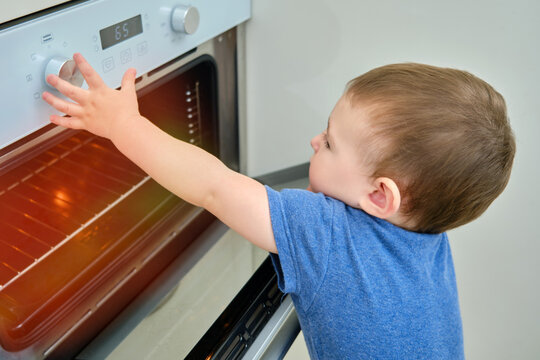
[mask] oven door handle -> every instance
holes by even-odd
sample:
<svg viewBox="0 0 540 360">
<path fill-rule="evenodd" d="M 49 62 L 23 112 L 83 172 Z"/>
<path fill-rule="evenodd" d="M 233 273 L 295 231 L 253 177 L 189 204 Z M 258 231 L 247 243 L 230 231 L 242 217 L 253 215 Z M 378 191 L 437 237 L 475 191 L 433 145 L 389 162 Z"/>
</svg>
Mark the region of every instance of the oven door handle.
<svg viewBox="0 0 540 360">
<path fill-rule="evenodd" d="M 286 295 L 281 304 L 261 331 L 242 358 L 246 360 L 267 360 L 282 359 L 296 338 L 300 331 L 300 326 L 294 306 L 290 296 Z"/>
</svg>

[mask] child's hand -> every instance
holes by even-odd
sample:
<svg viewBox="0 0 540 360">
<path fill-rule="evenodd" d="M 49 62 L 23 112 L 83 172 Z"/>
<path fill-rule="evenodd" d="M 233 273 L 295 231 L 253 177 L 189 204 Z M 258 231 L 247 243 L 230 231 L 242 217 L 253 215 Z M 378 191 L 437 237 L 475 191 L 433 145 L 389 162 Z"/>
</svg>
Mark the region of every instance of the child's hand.
<svg viewBox="0 0 540 360">
<path fill-rule="evenodd" d="M 136 73 L 134 69 L 128 69 L 123 77 L 120 90 L 111 89 L 106 85 L 98 74 L 83 57 L 82 55 L 77 53 L 73 57 L 77 65 L 88 85 L 89 89 L 87 90 L 74 86 L 54 75 L 49 75 L 46 81 L 74 102 L 61 99 L 48 92 L 44 92 L 42 96 L 44 100 L 56 109 L 71 117 L 65 117 L 54 115 L 50 115 L 50 121 L 61 126 L 77 129 L 84 129 L 96 134 L 110 139 L 126 130 L 129 120 L 135 117 L 140 117 L 134 83 Z"/>
</svg>

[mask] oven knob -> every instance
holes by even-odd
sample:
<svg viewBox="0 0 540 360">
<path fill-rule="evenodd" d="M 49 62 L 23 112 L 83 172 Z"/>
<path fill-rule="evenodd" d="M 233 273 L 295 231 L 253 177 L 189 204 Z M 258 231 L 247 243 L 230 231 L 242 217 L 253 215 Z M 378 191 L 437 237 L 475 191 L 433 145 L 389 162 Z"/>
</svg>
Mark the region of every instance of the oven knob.
<svg viewBox="0 0 540 360">
<path fill-rule="evenodd" d="M 199 13 L 196 7 L 192 6 L 187 6 L 179 5 L 173 8 L 171 16 L 171 26 L 174 31 L 183 33 L 188 34 L 193 34 L 197 29 L 199 25 Z"/>
<path fill-rule="evenodd" d="M 45 73 L 45 80 L 49 74 L 54 74 L 74 85 L 78 87 L 81 87 L 84 81 L 84 79 L 76 64 L 74 60 L 63 57 L 54 57 L 50 59 L 46 66 Z"/>
</svg>

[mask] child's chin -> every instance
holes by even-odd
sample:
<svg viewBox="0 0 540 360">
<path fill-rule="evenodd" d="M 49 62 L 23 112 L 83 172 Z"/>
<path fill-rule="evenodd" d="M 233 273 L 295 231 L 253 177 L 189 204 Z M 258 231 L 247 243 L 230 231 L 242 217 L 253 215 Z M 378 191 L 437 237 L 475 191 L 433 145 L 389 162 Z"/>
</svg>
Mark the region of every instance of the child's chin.
<svg viewBox="0 0 540 360">
<path fill-rule="evenodd" d="M 313 192 L 311 185 L 310 183 L 306 189 L 307 190 Z"/>
</svg>

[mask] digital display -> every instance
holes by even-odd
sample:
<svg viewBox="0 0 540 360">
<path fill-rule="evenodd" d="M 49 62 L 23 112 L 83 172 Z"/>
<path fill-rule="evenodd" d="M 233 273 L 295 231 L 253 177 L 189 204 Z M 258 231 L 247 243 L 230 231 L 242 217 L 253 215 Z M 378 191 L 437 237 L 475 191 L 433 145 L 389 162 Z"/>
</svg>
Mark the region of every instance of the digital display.
<svg viewBox="0 0 540 360">
<path fill-rule="evenodd" d="M 103 50 L 108 48 L 143 32 L 141 14 L 131 18 L 107 27 L 100 30 L 100 36 L 102 48 Z"/>
</svg>

